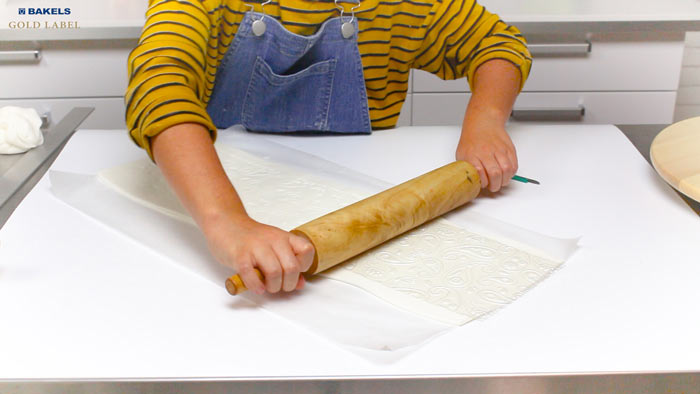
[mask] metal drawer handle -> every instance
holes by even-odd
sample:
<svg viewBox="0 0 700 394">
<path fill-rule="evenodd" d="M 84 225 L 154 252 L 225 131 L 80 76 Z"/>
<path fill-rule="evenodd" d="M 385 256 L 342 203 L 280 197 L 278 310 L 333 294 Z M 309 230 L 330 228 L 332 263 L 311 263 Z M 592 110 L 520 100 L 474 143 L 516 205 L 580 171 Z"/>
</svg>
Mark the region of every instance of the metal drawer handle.
<svg viewBox="0 0 700 394">
<path fill-rule="evenodd" d="M 584 43 L 539 44 L 528 44 L 528 48 L 533 56 L 584 56 L 590 53 L 592 49 L 592 45 L 589 40 Z"/>
<path fill-rule="evenodd" d="M 42 55 L 41 50 L 29 50 L 7 51 L 0 51 L 0 64 L 9 63 L 36 63 L 40 62 Z"/>
<path fill-rule="evenodd" d="M 577 107 L 553 108 L 518 108 L 513 110 L 511 116 L 514 120 L 525 121 L 581 121 L 585 114 L 585 107 L 581 106 Z"/>
</svg>

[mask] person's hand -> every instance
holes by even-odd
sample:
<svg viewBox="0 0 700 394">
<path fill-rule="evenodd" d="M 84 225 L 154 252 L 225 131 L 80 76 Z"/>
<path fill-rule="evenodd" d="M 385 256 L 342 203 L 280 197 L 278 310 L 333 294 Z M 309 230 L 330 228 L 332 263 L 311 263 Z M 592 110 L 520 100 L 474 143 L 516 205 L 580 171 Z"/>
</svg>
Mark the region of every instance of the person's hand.
<svg viewBox="0 0 700 394">
<path fill-rule="evenodd" d="M 299 274 L 308 270 L 313 262 L 314 250 L 313 246 L 306 238 L 287 232 L 275 227 L 259 223 L 247 217 L 237 218 L 231 216 L 216 219 L 207 223 L 204 229 L 211 252 L 220 263 L 234 268 L 240 276 L 247 288 L 259 294 L 266 292 L 276 293 L 282 290 L 286 292 L 302 289 L 305 283 L 304 277 Z M 264 284 L 254 271 L 256 267 L 264 274 Z"/>
<path fill-rule="evenodd" d="M 507 185 L 518 169 L 518 162 L 515 148 L 502 123 L 476 120 L 464 125 L 456 153 L 456 159 L 466 161 L 475 167 L 480 177 L 482 188 L 487 188 L 492 192 L 496 192 Z"/>
</svg>

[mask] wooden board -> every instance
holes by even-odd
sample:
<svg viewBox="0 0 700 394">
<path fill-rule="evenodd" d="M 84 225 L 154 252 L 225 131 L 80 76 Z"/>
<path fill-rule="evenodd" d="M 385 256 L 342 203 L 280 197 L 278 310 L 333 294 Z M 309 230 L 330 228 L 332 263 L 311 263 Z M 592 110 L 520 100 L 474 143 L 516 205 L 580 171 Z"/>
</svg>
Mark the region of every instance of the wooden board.
<svg viewBox="0 0 700 394">
<path fill-rule="evenodd" d="M 682 193 L 696 201 L 700 201 L 700 116 L 676 123 L 668 127 L 658 134 L 652 143 L 650 153 L 653 166 L 665 181 Z"/>
</svg>

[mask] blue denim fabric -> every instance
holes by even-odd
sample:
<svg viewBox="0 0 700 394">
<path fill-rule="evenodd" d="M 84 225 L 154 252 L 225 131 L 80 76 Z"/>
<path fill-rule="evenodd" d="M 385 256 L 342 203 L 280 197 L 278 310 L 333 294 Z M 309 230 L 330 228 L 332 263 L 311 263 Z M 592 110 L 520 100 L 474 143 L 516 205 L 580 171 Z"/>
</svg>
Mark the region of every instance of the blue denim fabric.
<svg viewBox="0 0 700 394">
<path fill-rule="evenodd" d="M 347 133 L 371 133 L 371 127 L 361 59 L 357 45 L 358 20 L 354 19 L 355 34 L 347 39 L 342 37 L 341 24 L 350 21 L 351 17 L 329 19 L 321 25 L 317 33 L 310 36 L 297 35 L 286 30 L 280 22 L 269 16 L 265 16 L 266 31 L 261 37 L 255 36 L 252 31 L 252 22 L 263 17 L 261 13 L 247 12 L 228 50 L 218 68 L 214 88 L 207 109 L 217 128 L 226 128 L 235 124 L 241 124 L 249 130 L 264 132 L 286 132 L 305 131 Z"/>
</svg>

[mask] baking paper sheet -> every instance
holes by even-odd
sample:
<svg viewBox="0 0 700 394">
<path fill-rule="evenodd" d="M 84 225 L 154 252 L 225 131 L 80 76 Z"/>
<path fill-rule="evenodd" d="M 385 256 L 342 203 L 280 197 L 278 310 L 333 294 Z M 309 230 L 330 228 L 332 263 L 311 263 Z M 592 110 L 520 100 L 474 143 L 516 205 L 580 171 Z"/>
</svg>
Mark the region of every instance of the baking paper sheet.
<svg viewBox="0 0 700 394">
<path fill-rule="evenodd" d="M 255 304 L 333 341 L 375 362 L 391 362 L 403 356 L 414 347 L 455 326 L 433 322 L 402 311 L 370 294 L 351 285 L 325 278 L 318 277 L 308 282 L 304 291 L 290 294 L 258 296 L 251 292 L 232 298 L 235 307 L 248 308 Z M 50 171 L 51 191 L 60 199 L 98 221 L 167 257 L 173 261 L 175 266 L 193 273 L 224 291 L 224 282 L 227 277 L 234 274 L 233 270 L 216 262 L 207 249 L 206 241 L 197 227 L 151 209 L 121 195 L 98 181 L 96 176 L 55 171 Z M 226 312 L 230 314 L 231 310 L 227 304 Z"/>
<path fill-rule="evenodd" d="M 245 299 L 327 337 L 375 361 L 392 361 L 406 354 L 416 346 L 455 326 L 427 319 L 398 309 L 366 292 L 344 283 L 321 278 L 311 281 L 306 291 L 280 296 L 258 296 L 248 293 Z M 209 255 L 204 238 L 196 227 L 189 223 L 147 208 L 105 186 L 94 177 L 76 174 L 51 173 L 52 190 L 60 198 L 98 220 L 151 247 L 223 289 L 223 280 L 233 272 L 220 265 Z M 272 143 L 259 136 L 233 132 L 220 142 L 234 145 L 238 148 L 267 159 L 273 158 L 278 163 L 328 179 L 340 179 L 350 187 L 368 194 L 373 194 L 390 186 L 374 179 L 301 152 Z M 457 215 L 450 215 L 450 220 L 457 224 L 468 224 L 470 230 L 485 235 L 512 240 L 512 244 L 562 262 L 575 248 L 575 241 L 555 239 L 536 234 L 472 213 L 461 212 Z"/>
</svg>

